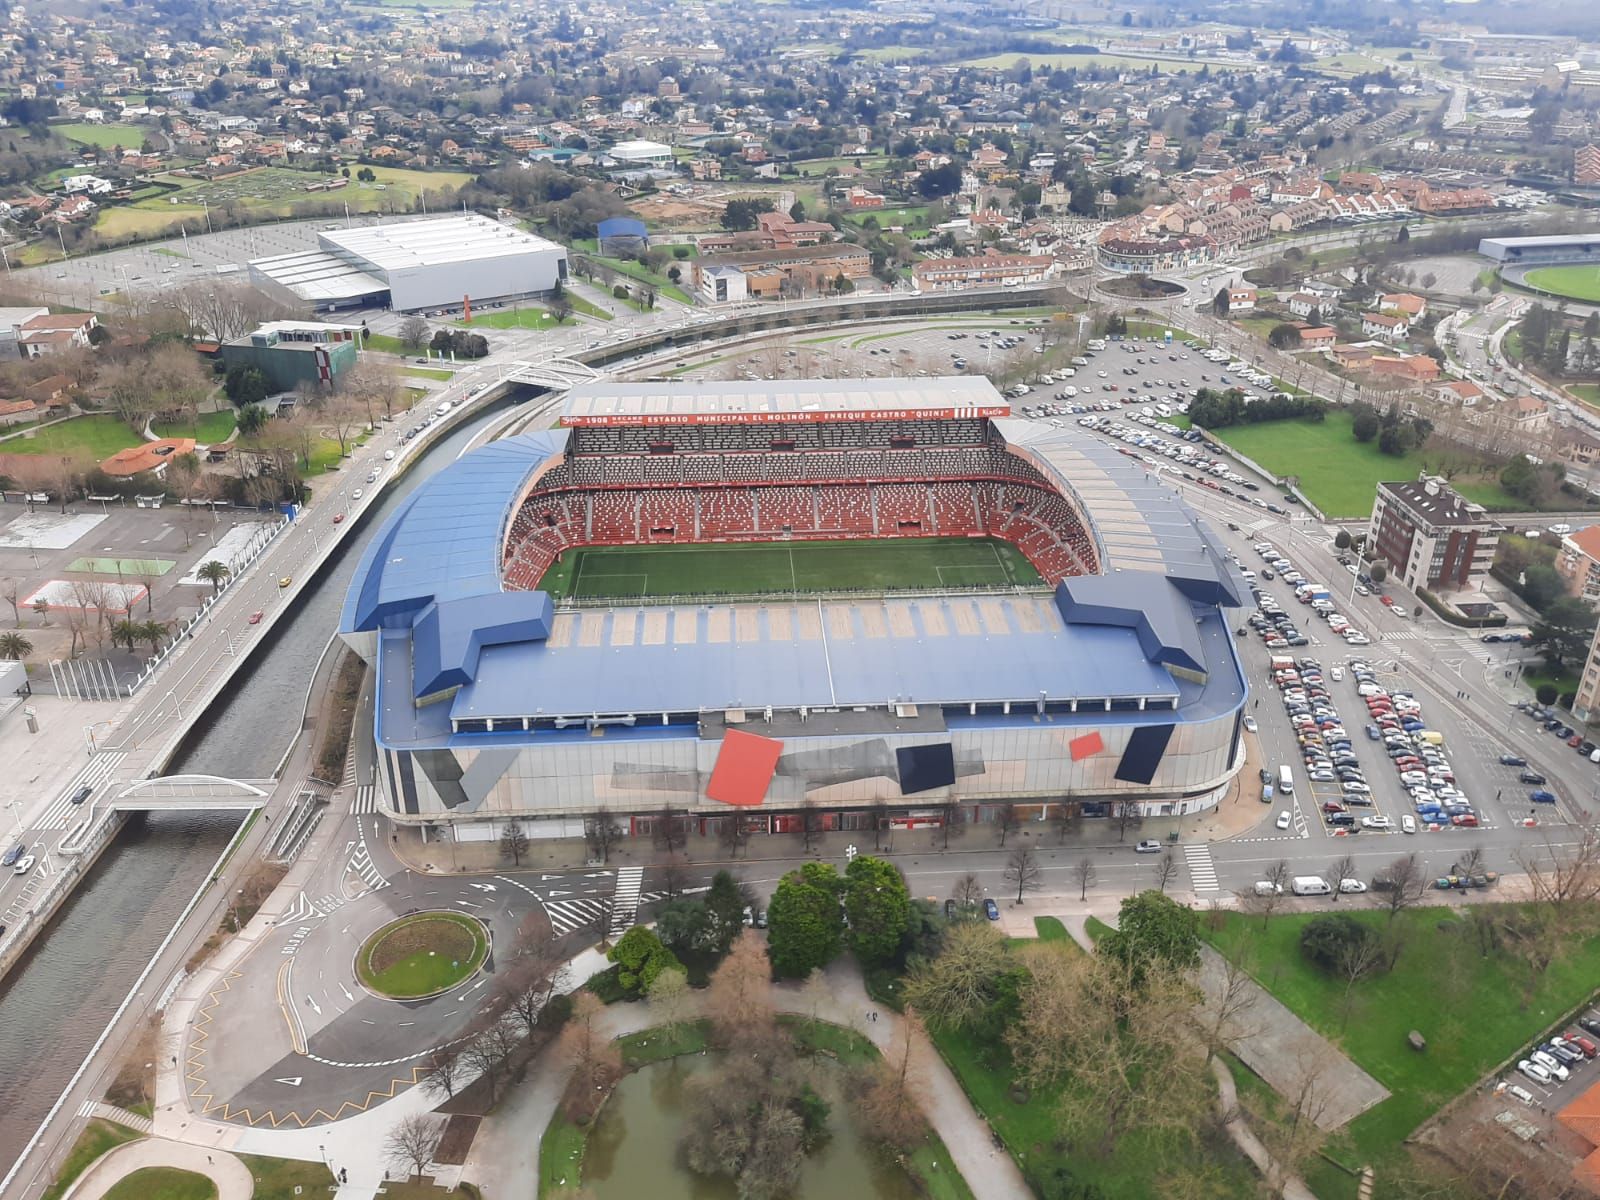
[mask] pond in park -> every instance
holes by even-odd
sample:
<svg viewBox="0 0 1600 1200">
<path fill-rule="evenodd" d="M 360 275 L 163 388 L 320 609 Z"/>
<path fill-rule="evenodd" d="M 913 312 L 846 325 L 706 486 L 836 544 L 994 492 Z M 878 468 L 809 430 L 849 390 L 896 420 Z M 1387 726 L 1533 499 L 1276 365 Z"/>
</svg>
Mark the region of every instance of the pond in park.
<svg viewBox="0 0 1600 1200">
<path fill-rule="evenodd" d="M 715 1065 L 715 1056 L 690 1055 L 645 1066 L 623 1077 L 603 1108 L 589 1136 L 583 1162 L 583 1184 L 599 1200 L 735 1200 L 737 1191 L 732 1179 L 700 1177 L 688 1169 L 679 1147 L 685 1133 L 683 1117 L 685 1083 L 696 1073 Z M 818 1064 L 812 1086 L 831 1105 L 827 1140 L 806 1157 L 792 1200 L 914 1200 L 919 1195 L 909 1176 L 890 1158 L 858 1136 L 844 1090 L 850 1075 L 836 1064 Z"/>
</svg>

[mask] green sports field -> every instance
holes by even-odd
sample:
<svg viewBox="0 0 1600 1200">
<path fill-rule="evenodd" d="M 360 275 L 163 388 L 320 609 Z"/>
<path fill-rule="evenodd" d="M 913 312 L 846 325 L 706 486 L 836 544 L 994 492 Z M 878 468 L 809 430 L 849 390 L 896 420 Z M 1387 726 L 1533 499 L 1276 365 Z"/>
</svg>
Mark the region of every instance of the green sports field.
<svg viewBox="0 0 1600 1200">
<path fill-rule="evenodd" d="M 94 556 L 77 558 L 68 565 L 67 571 L 109 575 L 132 576 L 163 576 L 176 565 L 175 561 L 162 559 L 104 557 Z"/>
<path fill-rule="evenodd" d="M 1600 266 L 1588 265 L 1556 266 L 1528 271 L 1524 277 L 1525 283 L 1531 287 L 1580 300 L 1600 302 Z"/>
<path fill-rule="evenodd" d="M 1020 551 L 1005 541 L 967 538 L 912 538 L 900 539 L 579 548 L 570 552 L 544 576 L 539 585 L 556 599 L 629 597 L 652 598 L 676 595 L 731 595 L 937 588 L 976 588 L 1039 583 L 1040 577 Z"/>
</svg>

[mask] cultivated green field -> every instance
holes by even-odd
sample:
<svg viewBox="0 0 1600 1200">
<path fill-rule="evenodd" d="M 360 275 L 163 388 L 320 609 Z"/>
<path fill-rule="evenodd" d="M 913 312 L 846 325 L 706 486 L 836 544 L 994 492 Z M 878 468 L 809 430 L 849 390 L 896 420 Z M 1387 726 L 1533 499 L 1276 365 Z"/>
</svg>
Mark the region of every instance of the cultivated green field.
<svg viewBox="0 0 1600 1200">
<path fill-rule="evenodd" d="M 1600 266 L 1588 265 L 1553 266 L 1527 272 L 1524 278 L 1527 285 L 1553 293 L 1585 301 L 1600 301 Z"/>
<path fill-rule="evenodd" d="M 987 587 L 1039 583 L 1038 574 L 1014 545 L 998 540 L 959 538 L 912 538 L 904 539 L 580 548 L 569 553 L 543 577 L 539 586 L 557 598 L 658 597 L 674 595 L 741 595 L 790 592 L 800 594 L 848 590 Z"/>
<path fill-rule="evenodd" d="M 69 140 L 102 149 L 120 146 L 128 150 L 138 150 L 148 135 L 148 130 L 129 124 L 105 124 L 75 123 L 52 126 L 51 131 Z"/>
</svg>

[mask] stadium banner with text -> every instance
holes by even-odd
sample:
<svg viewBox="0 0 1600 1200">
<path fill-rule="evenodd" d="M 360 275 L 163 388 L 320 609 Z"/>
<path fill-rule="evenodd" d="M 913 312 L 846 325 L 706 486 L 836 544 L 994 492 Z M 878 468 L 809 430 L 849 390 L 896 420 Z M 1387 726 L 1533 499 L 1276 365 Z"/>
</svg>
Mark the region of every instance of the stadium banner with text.
<svg viewBox="0 0 1600 1200">
<path fill-rule="evenodd" d="M 933 419 L 944 420 L 1008 417 L 1011 409 L 1005 405 L 986 405 L 975 407 L 909 408 L 891 409 L 775 411 L 767 412 L 703 412 L 679 414 L 636 414 L 563 415 L 559 423 L 565 427 L 624 427 L 666 425 L 702 425 L 772 424 L 800 422 L 836 422 Z"/>
</svg>

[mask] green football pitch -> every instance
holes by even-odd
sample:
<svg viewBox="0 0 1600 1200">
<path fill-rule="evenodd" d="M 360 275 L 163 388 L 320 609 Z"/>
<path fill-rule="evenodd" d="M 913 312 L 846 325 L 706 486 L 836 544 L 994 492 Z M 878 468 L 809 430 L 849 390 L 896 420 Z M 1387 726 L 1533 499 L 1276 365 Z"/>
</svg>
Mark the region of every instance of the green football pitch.
<svg viewBox="0 0 1600 1200">
<path fill-rule="evenodd" d="M 650 598 L 677 595 L 748 595 L 762 593 L 812 593 L 857 590 L 968 588 L 1037 584 L 1041 578 L 1017 547 L 1001 540 L 961 538 L 913 538 L 908 539 L 781 542 L 579 548 L 570 552 L 543 577 L 539 586 L 556 598 Z"/>
<path fill-rule="evenodd" d="M 1600 301 L 1600 267 L 1589 265 L 1555 266 L 1528 271 L 1524 277 L 1526 285 L 1553 293 L 1586 301 Z"/>
<path fill-rule="evenodd" d="M 163 576 L 176 565 L 175 561 L 161 559 L 103 557 L 80 557 L 68 564 L 67 571 L 127 576 Z"/>
</svg>

